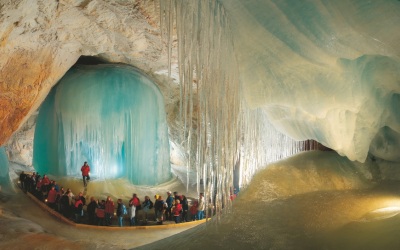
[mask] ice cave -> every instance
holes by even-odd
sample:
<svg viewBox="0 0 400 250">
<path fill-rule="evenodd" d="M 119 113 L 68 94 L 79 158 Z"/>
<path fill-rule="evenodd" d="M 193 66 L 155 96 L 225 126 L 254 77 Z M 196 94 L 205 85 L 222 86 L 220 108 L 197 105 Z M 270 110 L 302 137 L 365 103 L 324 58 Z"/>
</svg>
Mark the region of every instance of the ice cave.
<svg viewBox="0 0 400 250">
<path fill-rule="evenodd" d="M 112 0 L 9 1 L 0 0 L 0 196 L 0 249 L 53 249 L 57 248 L 108 249 L 170 249 L 175 248 L 204 249 L 399 249 L 400 201 L 400 0 L 367 1 L 285 0 Z M 18 188 L 18 176 L 21 171 L 46 173 L 77 192 L 102 199 L 108 196 L 126 201 L 135 193 L 152 197 L 170 190 L 185 193 L 193 202 L 201 192 L 205 194 L 208 222 L 195 226 L 183 223 L 175 228 L 142 230 L 101 230 L 72 227 L 53 218 L 38 207 Z M 87 190 L 82 189 L 79 167 L 85 160 L 92 166 L 93 181 Z M 240 191 L 235 199 L 230 198 L 235 188 Z M 101 63 L 81 63 L 83 58 Z"/>
</svg>

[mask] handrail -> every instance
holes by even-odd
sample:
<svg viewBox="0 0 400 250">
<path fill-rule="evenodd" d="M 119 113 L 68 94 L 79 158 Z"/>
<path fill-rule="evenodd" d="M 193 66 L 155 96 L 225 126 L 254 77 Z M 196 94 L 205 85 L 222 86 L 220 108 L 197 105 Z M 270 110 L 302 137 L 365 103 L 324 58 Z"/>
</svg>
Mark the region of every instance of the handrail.
<svg viewBox="0 0 400 250">
<path fill-rule="evenodd" d="M 41 208 L 50 213 L 50 214 L 66 224 L 80 228 L 100 229 L 105 230 L 127 230 L 160 229 L 175 228 L 184 227 L 192 225 L 199 225 L 205 223 L 207 219 L 193 221 L 182 223 L 175 223 L 158 225 L 136 226 L 128 226 L 120 227 L 116 225 L 108 226 L 99 226 L 95 225 L 83 224 L 76 223 L 68 219 L 61 214 L 54 210 L 38 199 L 32 194 L 30 192 L 26 192 L 29 198 L 30 198 L 41 207 Z"/>
</svg>

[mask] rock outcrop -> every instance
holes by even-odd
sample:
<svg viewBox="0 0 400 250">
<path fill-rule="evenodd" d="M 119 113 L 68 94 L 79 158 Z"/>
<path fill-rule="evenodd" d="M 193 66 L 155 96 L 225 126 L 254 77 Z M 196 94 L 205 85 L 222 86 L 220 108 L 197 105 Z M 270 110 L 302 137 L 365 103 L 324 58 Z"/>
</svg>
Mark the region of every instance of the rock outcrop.
<svg viewBox="0 0 400 250">
<path fill-rule="evenodd" d="M 0 107 L 0 146 L 4 145 L 10 137 L 38 108 L 50 90 L 57 82 L 76 62 L 82 56 L 95 56 L 110 62 L 129 64 L 147 72 L 165 71 L 167 58 L 158 25 L 159 11 L 157 1 L 129 1 L 71 0 L 49 1 L 45 0 L 31 1 L 19 1 L 0 3 Z"/>
</svg>

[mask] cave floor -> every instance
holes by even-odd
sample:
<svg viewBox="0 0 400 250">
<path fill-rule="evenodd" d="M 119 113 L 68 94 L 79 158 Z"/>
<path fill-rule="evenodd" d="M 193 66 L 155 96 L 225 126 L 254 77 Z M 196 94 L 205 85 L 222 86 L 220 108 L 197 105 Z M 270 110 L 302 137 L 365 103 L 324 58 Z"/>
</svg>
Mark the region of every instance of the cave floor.
<svg viewBox="0 0 400 250">
<path fill-rule="evenodd" d="M 0 218 L 0 249 L 129 249 L 148 244 L 165 238 L 197 226 L 195 223 L 183 223 L 179 227 L 161 226 L 152 226 L 146 227 L 142 230 L 130 230 L 130 226 L 125 228 L 129 230 L 119 230 L 122 228 L 114 227 L 115 230 L 96 228 L 98 227 L 75 227 L 62 222 L 41 208 L 30 198 L 22 192 L 22 190 L 17 189 L 15 194 L 7 194 L 1 193 L 0 202 L 1 209 Z"/>
</svg>

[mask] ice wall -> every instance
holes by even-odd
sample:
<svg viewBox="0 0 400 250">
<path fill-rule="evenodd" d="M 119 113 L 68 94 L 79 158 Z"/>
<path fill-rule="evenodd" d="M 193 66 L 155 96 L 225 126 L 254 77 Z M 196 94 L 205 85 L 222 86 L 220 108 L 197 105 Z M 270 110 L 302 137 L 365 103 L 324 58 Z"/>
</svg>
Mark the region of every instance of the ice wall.
<svg viewBox="0 0 400 250">
<path fill-rule="evenodd" d="M 174 42 L 176 38 L 179 75 L 181 87 L 181 119 L 184 125 L 182 139 L 188 153 L 188 165 L 196 164 L 199 179 L 210 180 L 205 190 L 209 197 L 216 193 L 226 199 L 232 180 L 229 175 L 239 166 L 245 185 L 250 180 L 252 175 L 269 161 L 266 156 L 271 150 L 270 144 L 265 139 L 265 134 L 274 133 L 266 130 L 270 124 L 277 130 L 297 141 L 312 139 L 353 160 L 364 162 L 370 153 L 385 160 L 398 160 L 397 153 L 400 149 L 400 114 L 398 110 L 398 99 L 400 75 L 399 45 L 400 33 L 397 24 L 400 20 L 400 1 L 290 1 L 241 0 L 193 1 L 172 0 L 161 2 L 161 25 L 170 49 L 170 58 L 174 58 Z M 292 148 L 292 141 L 289 145 L 275 144 L 277 151 Z"/>
<path fill-rule="evenodd" d="M 163 98 L 159 90 L 148 78 L 131 67 L 119 65 L 93 65 L 89 66 L 77 66 L 71 69 L 52 90 L 40 108 L 35 131 L 33 165 L 40 174 L 52 174 L 58 176 L 81 176 L 80 168 L 85 160 L 91 167 L 91 176 L 97 179 L 105 179 L 126 178 L 134 184 L 143 185 L 156 185 L 171 179 L 171 172 L 169 160 L 169 144 L 167 127 L 164 108 Z"/>
<path fill-rule="evenodd" d="M 258 0 L 240 1 L 220 0 L 229 17 L 235 46 L 234 52 L 239 62 L 240 77 L 248 104 L 253 108 L 258 107 L 266 111 L 271 122 L 277 129 L 297 140 L 313 139 L 333 149 L 352 160 L 364 162 L 369 152 L 385 160 L 398 160 L 397 153 L 400 149 L 398 140 L 400 133 L 400 118 L 398 97 L 400 92 L 400 48 L 399 43 L 400 1 L 290 1 L 270 1 Z"/>
<path fill-rule="evenodd" d="M 0 147 L 0 191 L 6 190 L 10 189 L 10 184 L 9 167 L 9 163 L 7 155 L 4 147 Z"/>
</svg>

